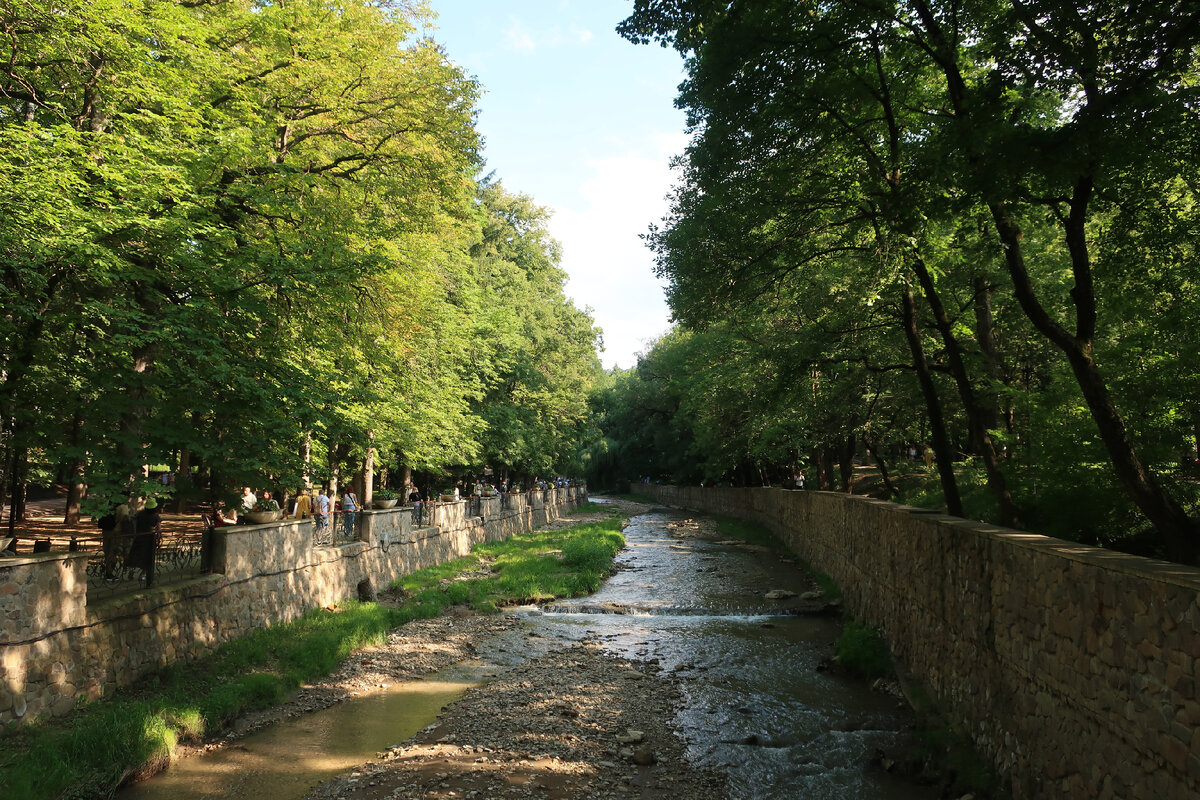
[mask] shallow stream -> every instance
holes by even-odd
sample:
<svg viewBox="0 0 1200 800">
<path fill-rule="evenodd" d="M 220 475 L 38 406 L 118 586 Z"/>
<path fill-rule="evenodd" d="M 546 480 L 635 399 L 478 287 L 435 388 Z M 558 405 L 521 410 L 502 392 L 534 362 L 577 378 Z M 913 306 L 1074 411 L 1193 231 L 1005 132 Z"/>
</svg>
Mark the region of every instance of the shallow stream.
<svg viewBox="0 0 1200 800">
<path fill-rule="evenodd" d="M 893 698 L 820 668 L 840 630 L 835 617 L 796 615 L 797 599 L 769 600 L 764 595 L 776 589 L 803 593 L 809 586 L 799 566 L 773 552 L 711 536 L 681 513 L 657 512 L 635 517 L 626 529 L 627 548 L 617 558 L 618 571 L 594 596 L 547 607 L 516 609 L 524 625 L 479 646 L 479 658 L 423 680 L 401 684 L 257 732 L 224 749 L 174 765 L 169 772 L 118 793 L 121 800 L 245 798 L 294 800 L 313 786 L 374 757 L 377 752 L 400 743 L 434 720 L 443 707 L 483 680 L 501 679 L 506 668 L 573 640 L 596 636 L 615 653 L 634 660 L 653 661 L 682 682 L 686 705 L 676 720 L 695 762 L 720 768 L 729 775 L 730 797 L 740 800 L 878 798 L 882 800 L 933 800 L 937 789 L 904 783 L 867 764 L 876 751 L 895 752 L 911 737 L 909 714 Z"/>
</svg>

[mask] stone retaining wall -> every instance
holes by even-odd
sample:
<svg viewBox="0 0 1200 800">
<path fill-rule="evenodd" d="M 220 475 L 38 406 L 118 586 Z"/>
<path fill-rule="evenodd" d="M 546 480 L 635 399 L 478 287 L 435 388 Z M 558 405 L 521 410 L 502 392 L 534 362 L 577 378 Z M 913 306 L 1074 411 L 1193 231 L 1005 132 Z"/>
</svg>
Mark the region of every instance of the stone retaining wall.
<svg viewBox="0 0 1200 800">
<path fill-rule="evenodd" d="M 91 603 L 86 596 L 86 554 L 60 553 L 0 559 L 0 728 L 70 712 L 81 698 L 96 698 L 161 666 L 202 655 L 219 644 L 269 625 L 294 620 L 310 609 L 376 591 L 398 577 L 466 554 L 474 545 L 540 527 L 587 500 L 585 487 L 512 495 L 503 508 L 501 497 L 482 499 L 479 516 L 468 516 L 468 501 L 431 505 L 428 527 L 413 527 L 411 508 L 363 512 L 361 540 L 314 548 L 312 520 L 226 527 L 215 531 L 213 574 Z"/>
<path fill-rule="evenodd" d="M 994 764 L 1014 798 L 1181 800 L 1200 797 L 1200 696 L 1196 693 L 1200 651 L 1200 569 L 1126 555 L 861 497 L 834 493 L 756 489 L 677 487 L 637 484 L 631 488 L 670 506 L 759 521 L 769 527 L 814 568 L 831 576 L 842 589 L 847 612 L 881 630 L 899 663 Z"/>
</svg>

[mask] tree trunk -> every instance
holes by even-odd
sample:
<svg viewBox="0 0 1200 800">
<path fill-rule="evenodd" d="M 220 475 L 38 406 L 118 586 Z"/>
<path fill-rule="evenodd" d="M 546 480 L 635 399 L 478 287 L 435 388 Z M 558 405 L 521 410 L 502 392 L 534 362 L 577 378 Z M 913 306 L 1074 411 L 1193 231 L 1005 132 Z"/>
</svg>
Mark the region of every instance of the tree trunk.
<svg viewBox="0 0 1200 800">
<path fill-rule="evenodd" d="M 68 491 L 65 508 L 64 524 L 69 525 L 79 525 L 81 514 L 80 504 L 86 489 L 83 479 L 85 474 L 86 462 L 82 450 L 82 438 L 81 433 L 84 419 L 81 411 L 77 409 L 73 415 L 70 442 L 73 455 L 68 471 Z"/>
<path fill-rule="evenodd" d="M 306 430 L 300 446 L 299 454 L 303 463 L 305 466 L 304 473 L 302 477 L 304 488 L 312 489 L 311 468 L 312 442 L 312 434 L 311 430 Z"/>
<path fill-rule="evenodd" d="M 8 496 L 9 506 L 7 535 L 10 539 L 7 549 L 16 553 L 15 527 L 18 516 L 18 499 L 20 483 L 19 476 L 20 459 L 17 447 L 10 445 L 10 456 L 8 460 Z M 11 435 L 8 441 L 12 442 Z M 0 511 L 4 510 L 0 506 Z"/>
<path fill-rule="evenodd" d="M 146 469 L 142 421 L 146 418 L 149 399 L 149 381 L 153 373 L 156 350 L 156 345 L 146 343 L 136 348 L 133 355 L 134 361 L 131 379 L 126 391 L 127 401 L 119 419 L 120 432 L 120 443 L 118 447 L 119 473 L 126 477 L 126 486 L 132 491 L 139 478 L 145 478 Z"/>
<path fill-rule="evenodd" d="M 875 444 L 870 440 L 863 440 L 866 446 L 868 451 L 875 460 L 878 467 L 883 485 L 888 498 L 894 498 L 900 494 L 894 484 L 891 482 L 885 460 Z"/>
<path fill-rule="evenodd" d="M 902 300 L 905 335 L 909 345 L 921 390 L 925 400 L 931 431 L 931 438 L 948 513 L 955 516 L 963 517 L 961 501 L 953 469 L 952 451 L 948 440 L 941 403 L 922 346 L 916 320 L 915 300 L 911 290 L 905 290 Z"/>
<path fill-rule="evenodd" d="M 1000 358 L 996 347 L 994 321 L 991 304 L 992 287 L 986 277 L 978 275 L 973 278 L 973 299 L 976 324 L 976 338 L 983 356 L 990 386 L 986 395 L 987 401 L 980 403 L 980 411 L 985 429 L 998 430 L 1001 424 L 1001 400 L 998 388 L 1003 382 Z"/>
<path fill-rule="evenodd" d="M 185 448 L 180 450 L 179 463 L 175 478 L 175 487 L 176 497 L 175 510 L 177 514 L 185 513 L 186 503 L 190 499 L 184 495 L 191 493 L 194 485 L 191 474 L 191 453 L 190 449 Z"/>
<path fill-rule="evenodd" d="M 834 486 L 833 470 L 834 466 L 834 457 L 831 451 L 825 446 L 820 446 L 814 451 L 813 459 L 817 472 L 818 488 L 823 491 L 832 491 Z"/>
<path fill-rule="evenodd" d="M 991 203 L 991 208 L 1005 252 L 1005 260 L 1017 299 L 1034 326 L 1066 355 L 1120 482 L 1132 501 L 1159 532 L 1169 557 L 1182 563 L 1200 564 L 1200 527 L 1174 499 L 1163 490 L 1154 476 L 1142 463 L 1132 443 L 1123 419 L 1115 407 L 1105 380 L 1094 361 L 1093 351 L 1096 311 L 1081 221 L 1077 219 L 1091 186 L 1082 180 L 1073 201 L 1067 237 L 1077 281 L 1070 294 L 1076 306 L 1077 328 L 1075 335 L 1070 334 L 1049 315 L 1037 299 L 1024 261 L 1020 230 L 1003 203 Z"/>
<path fill-rule="evenodd" d="M 997 454 L 986 421 L 988 415 L 978 402 L 963 360 L 961 347 L 953 332 L 952 325 L 930 273 L 922 259 L 914 254 L 912 265 L 927 303 L 931 311 L 947 357 L 947 361 L 966 415 L 972 444 L 984 464 L 988 485 L 998 504 L 1002 525 L 1018 529 L 1022 528 L 1017 509 L 1013 501 L 1004 475 L 1000 468 Z"/>
<path fill-rule="evenodd" d="M 839 466 L 841 481 L 841 491 L 848 494 L 852 492 L 854 481 L 854 466 L 853 459 L 855 451 L 856 442 L 854 437 L 848 437 L 839 450 Z"/>
<path fill-rule="evenodd" d="M 374 485 L 374 466 L 375 448 L 369 443 L 373 443 L 373 432 L 368 431 L 368 439 L 369 445 L 366 449 L 360 473 L 360 502 L 364 508 L 372 501 L 372 497 Z"/>
</svg>

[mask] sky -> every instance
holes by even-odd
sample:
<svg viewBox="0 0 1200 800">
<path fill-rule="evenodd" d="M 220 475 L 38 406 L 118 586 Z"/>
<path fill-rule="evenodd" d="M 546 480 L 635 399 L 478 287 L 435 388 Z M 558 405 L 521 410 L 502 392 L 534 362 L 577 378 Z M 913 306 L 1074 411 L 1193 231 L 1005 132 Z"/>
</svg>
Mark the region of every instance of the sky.
<svg viewBox="0 0 1200 800">
<path fill-rule="evenodd" d="M 683 76 L 683 62 L 677 52 L 654 45 L 632 45 L 613 30 L 632 10 L 631 0 L 432 0 L 436 29 L 428 31 L 445 48 L 450 59 L 479 81 L 483 90 L 477 127 L 485 141 L 486 168 L 510 191 L 525 194 L 553 212 L 549 231 L 563 246 L 562 266 L 569 276 L 565 292 L 580 308 L 589 307 L 605 338 L 601 361 L 606 368 L 636 366 L 636 356 L 670 327 L 662 284 L 653 274 L 653 255 L 638 236 L 664 217 L 673 176 L 668 163 L 686 144 L 684 115 L 672 105 Z"/>
</svg>

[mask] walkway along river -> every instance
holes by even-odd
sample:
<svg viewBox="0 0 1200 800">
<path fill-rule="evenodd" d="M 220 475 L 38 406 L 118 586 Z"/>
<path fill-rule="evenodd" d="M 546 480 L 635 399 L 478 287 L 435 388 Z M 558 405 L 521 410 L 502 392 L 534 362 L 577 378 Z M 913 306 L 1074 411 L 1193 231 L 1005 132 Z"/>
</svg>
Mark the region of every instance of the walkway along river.
<svg viewBox="0 0 1200 800">
<path fill-rule="evenodd" d="M 594 595 L 575 601 L 511 610 L 511 622 L 478 641 L 476 655 L 422 682 L 405 683 L 273 726 L 208 755 L 183 761 L 165 774 L 123 792 L 123 798 L 300 798 L 311 787 L 341 773 L 341 777 L 310 791 L 311 798 L 522 797 L 701 797 L 919 800 L 939 796 L 936 787 L 910 784 L 871 764 L 880 752 L 893 754 L 904 748 L 912 735 L 910 715 L 896 698 L 824 669 L 840 627 L 835 616 L 807 613 L 821 608 L 809 579 L 793 562 L 765 549 L 719 538 L 714 522 L 656 510 L 634 517 L 626 529 L 627 547 L 618 557 L 616 574 Z M 621 690 L 619 675 L 642 678 L 629 664 L 674 683 L 678 708 L 661 716 L 683 739 L 679 757 L 724 779 L 702 794 L 703 780 L 675 783 L 660 740 L 658 764 L 632 765 L 642 731 L 627 731 L 597 747 L 592 757 L 563 758 L 553 739 L 586 738 L 603 725 L 604 711 L 562 687 L 592 681 L 594 692 Z M 507 691 L 537 689 L 539 671 L 560 669 L 554 716 L 576 726 L 568 733 L 547 723 L 542 706 Z M 543 753 L 516 770 L 500 741 L 538 740 Z M 594 651 L 607 655 L 603 664 L 584 656 Z M 354 771 L 382 750 L 387 757 Z"/>
</svg>

